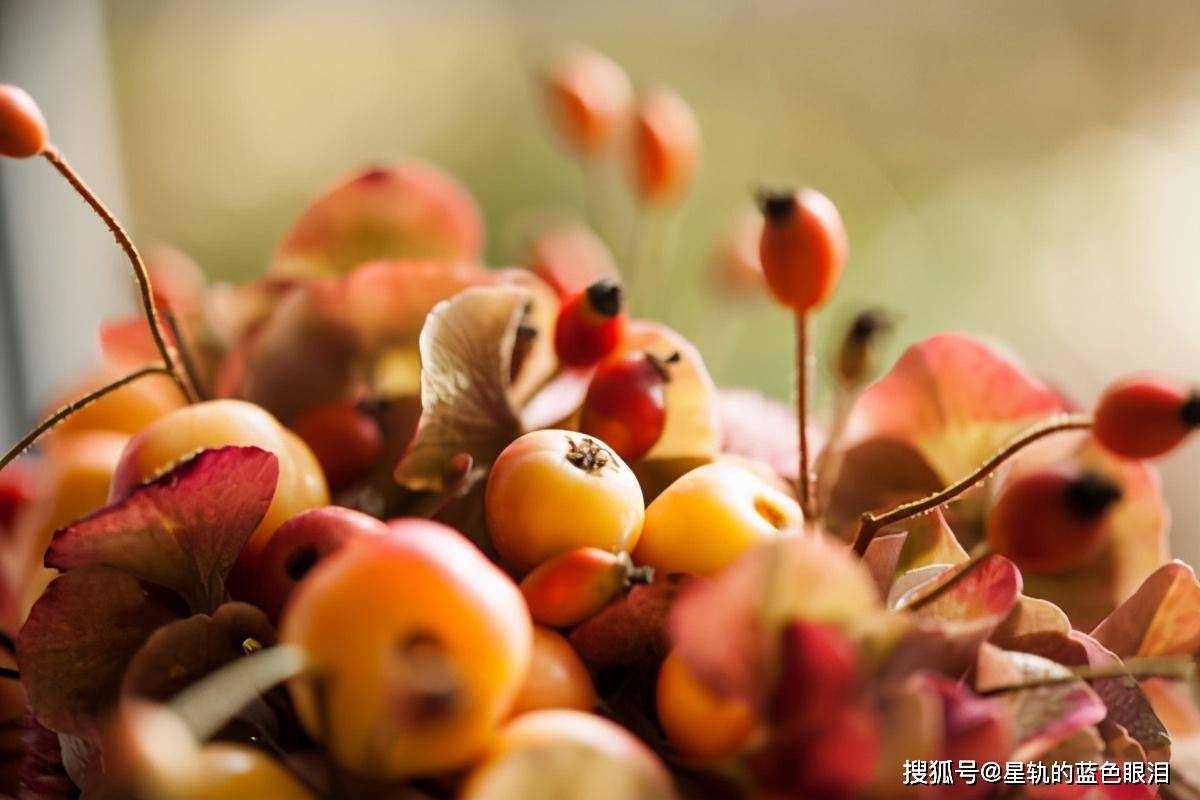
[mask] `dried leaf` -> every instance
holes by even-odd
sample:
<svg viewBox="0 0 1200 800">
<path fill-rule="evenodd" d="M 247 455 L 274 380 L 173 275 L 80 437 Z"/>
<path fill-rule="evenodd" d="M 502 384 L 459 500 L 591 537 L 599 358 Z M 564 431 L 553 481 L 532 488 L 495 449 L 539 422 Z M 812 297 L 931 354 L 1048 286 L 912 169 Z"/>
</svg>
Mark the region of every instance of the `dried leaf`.
<svg viewBox="0 0 1200 800">
<path fill-rule="evenodd" d="M 410 449 L 396 468 L 396 481 L 413 490 L 440 491 L 447 464 L 456 455 L 467 452 L 478 466 L 488 468 L 502 449 L 523 432 L 519 416 L 510 399 L 510 366 L 513 347 L 529 294 L 515 287 L 472 287 L 437 305 L 429 315 L 419 341 L 422 359 L 422 415 Z"/>
<path fill-rule="evenodd" d="M 1174 561 L 1159 568 L 1144 581 L 1137 591 L 1098 625 L 1092 634 L 1098 642 L 1121 657 L 1150 657 L 1176 655 L 1192 655 L 1200 653 L 1200 583 L 1191 567 L 1180 561 Z"/>
<path fill-rule="evenodd" d="M 136 578 L 169 588 L 185 600 L 194 612 L 213 611 L 225 598 L 225 580 L 240 551 L 265 514 L 275 492 L 278 475 L 278 460 L 273 454 L 254 447 L 227 447 L 213 450 L 205 450 L 155 480 L 136 489 L 130 496 L 65 528 L 56 535 L 46 554 L 45 565 L 67 571 L 99 565 L 123 571 Z"/>
</svg>

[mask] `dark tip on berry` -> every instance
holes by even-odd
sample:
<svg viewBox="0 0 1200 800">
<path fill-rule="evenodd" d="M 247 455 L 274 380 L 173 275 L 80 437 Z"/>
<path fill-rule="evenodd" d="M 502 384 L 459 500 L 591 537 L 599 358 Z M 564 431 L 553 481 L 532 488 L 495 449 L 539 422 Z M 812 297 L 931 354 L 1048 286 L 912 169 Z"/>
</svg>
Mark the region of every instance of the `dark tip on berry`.
<svg viewBox="0 0 1200 800">
<path fill-rule="evenodd" d="M 359 182 L 366 184 L 372 184 L 384 182 L 389 178 L 391 173 L 388 169 L 381 167 L 370 167 L 359 176 Z"/>
<path fill-rule="evenodd" d="M 872 339 L 878 334 L 887 333 L 894 327 L 894 316 L 886 310 L 881 308 L 871 308 L 860 312 L 854 319 L 849 334 L 851 338 L 860 343 L 864 343 Z"/>
<path fill-rule="evenodd" d="M 1200 427 L 1200 392 L 1191 392 L 1179 410 L 1179 416 L 1184 425 L 1190 428 Z"/>
<path fill-rule="evenodd" d="M 770 189 L 763 187 L 756 194 L 757 205 L 766 219 L 772 222 L 780 222 L 789 217 L 795 208 L 796 202 L 795 191 L 791 189 Z"/>
<path fill-rule="evenodd" d="M 610 279 L 604 279 L 592 284 L 586 289 L 587 299 L 592 308 L 602 315 L 609 317 L 616 317 L 621 311 L 624 304 L 624 291 L 620 284 Z"/>
<path fill-rule="evenodd" d="M 647 360 L 660 376 L 664 383 L 670 381 L 670 374 L 669 367 L 680 362 L 682 359 L 680 352 L 675 351 L 665 358 L 660 358 L 648 353 L 644 354 Z"/>
<path fill-rule="evenodd" d="M 309 545 L 299 549 L 290 555 L 286 561 L 284 568 L 287 575 L 294 581 L 299 581 L 305 577 L 318 561 L 319 555 L 316 546 Z"/>
<path fill-rule="evenodd" d="M 1082 521 L 1089 521 L 1097 519 L 1122 497 L 1122 490 L 1118 485 L 1106 477 L 1094 472 L 1086 472 L 1071 482 L 1067 490 L 1067 503 L 1073 514 Z"/>
</svg>

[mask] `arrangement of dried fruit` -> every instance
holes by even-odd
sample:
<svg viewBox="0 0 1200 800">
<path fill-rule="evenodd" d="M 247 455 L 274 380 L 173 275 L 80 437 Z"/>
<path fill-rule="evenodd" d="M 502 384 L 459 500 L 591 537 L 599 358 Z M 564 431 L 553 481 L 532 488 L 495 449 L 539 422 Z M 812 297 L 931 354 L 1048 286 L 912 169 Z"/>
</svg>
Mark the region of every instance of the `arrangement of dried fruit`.
<svg viewBox="0 0 1200 800">
<path fill-rule="evenodd" d="M 46 158 L 110 228 L 132 265 L 145 315 L 103 326 L 103 361 L 65 405 L 0 459 L 0 708 L 4 721 L 2 787 L 22 797 L 263 798 L 361 797 L 506 799 L 545 798 L 1186 798 L 1200 796 L 1200 719 L 1194 671 L 1200 647 L 1200 588 L 1192 569 L 1166 555 L 1167 514 L 1152 464 L 1200 425 L 1199 396 L 1156 377 L 1117 380 L 1088 414 L 986 343 L 948 333 L 916 343 L 876 380 L 878 341 L 891 328 L 888 313 L 870 308 L 853 321 L 832 364 L 834 415 L 822 424 L 809 412 L 810 320 L 835 291 L 849 248 L 837 207 L 814 189 L 763 189 L 759 219 L 740 217 L 718 246 L 715 279 L 742 294 L 768 294 L 796 317 L 797 413 L 750 391 L 716 388 L 697 350 L 672 329 L 629 315 L 622 273 L 637 287 L 654 260 L 638 245 L 619 270 L 600 237 L 578 223 L 550 227 L 531 244 L 527 269 L 482 266 L 483 221 L 471 195 L 450 176 L 417 162 L 349 174 L 315 200 L 281 241 L 264 276 L 241 285 L 212 285 L 178 253 L 148 261 L 59 153 L 33 100 L 15 86 L 0 86 L 0 155 Z M 700 129 L 683 99 L 664 89 L 637 98 L 621 68 L 597 53 L 573 49 L 545 74 L 546 103 L 560 140 L 582 164 L 624 158 L 642 215 L 666 215 L 686 192 L 699 160 Z M 1008 781 L 1010 768 L 1070 766 L 1149 778 L 1124 782 Z M 980 766 L 984 779 L 942 781 L 912 765 Z"/>
</svg>

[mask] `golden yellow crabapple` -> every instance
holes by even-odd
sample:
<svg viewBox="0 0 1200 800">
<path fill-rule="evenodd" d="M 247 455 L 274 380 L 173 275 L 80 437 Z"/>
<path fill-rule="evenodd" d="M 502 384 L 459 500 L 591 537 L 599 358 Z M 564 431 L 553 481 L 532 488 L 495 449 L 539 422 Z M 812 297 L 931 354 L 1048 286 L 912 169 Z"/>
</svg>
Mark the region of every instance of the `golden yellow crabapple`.
<svg viewBox="0 0 1200 800">
<path fill-rule="evenodd" d="M 666 573 L 710 574 L 725 566 L 756 542 L 799 532 L 803 522 L 802 510 L 794 499 L 744 468 L 733 463 L 715 462 L 689 471 L 672 483 L 647 508 L 642 535 L 633 554 L 635 563 Z"/>
</svg>

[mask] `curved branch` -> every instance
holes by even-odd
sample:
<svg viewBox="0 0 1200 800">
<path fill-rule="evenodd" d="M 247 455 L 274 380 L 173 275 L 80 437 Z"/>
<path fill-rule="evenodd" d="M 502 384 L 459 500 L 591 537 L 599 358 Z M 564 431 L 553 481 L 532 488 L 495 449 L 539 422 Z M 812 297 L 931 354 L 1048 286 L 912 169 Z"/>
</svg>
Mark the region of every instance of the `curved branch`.
<svg viewBox="0 0 1200 800">
<path fill-rule="evenodd" d="M 1075 415 L 1064 415 L 1033 427 L 1017 437 L 970 474 L 941 490 L 926 497 L 903 504 L 881 513 L 867 512 L 862 515 L 858 532 L 854 542 L 854 550 L 861 556 L 880 529 L 887 526 L 931 511 L 951 501 L 986 478 L 1012 456 L 1039 439 L 1060 432 L 1089 429 L 1092 424 L 1090 417 Z"/>
<path fill-rule="evenodd" d="M 0 471 L 31 446 L 42 436 L 68 417 L 110 393 L 142 377 L 153 374 L 172 375 L 166 365 L 156 364 L 141 368 L 85 395 L 57 410 L 37 426 L 0 458 Z"/>
<path fill-rule="evenodd" d="M 108 228 L 124 252 L 133 270 L 139 291 L 141 303 L 155 343 L 171 375 L 190 402 L 196 402 L 199 398 L 182 364 L 178 352 L 165 335 L 161 318 L 154 300 L 149 272 L 133 241 L 115 217 L 53 146 L 48 146 L 41 154 L 59 172 L 100 218 Z"/>
</svg>

